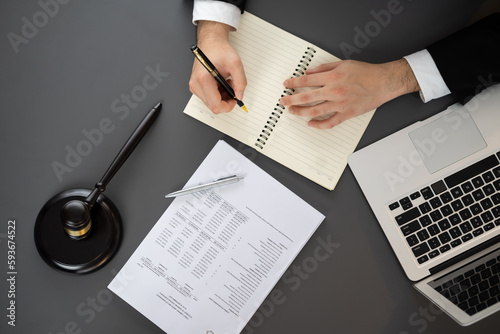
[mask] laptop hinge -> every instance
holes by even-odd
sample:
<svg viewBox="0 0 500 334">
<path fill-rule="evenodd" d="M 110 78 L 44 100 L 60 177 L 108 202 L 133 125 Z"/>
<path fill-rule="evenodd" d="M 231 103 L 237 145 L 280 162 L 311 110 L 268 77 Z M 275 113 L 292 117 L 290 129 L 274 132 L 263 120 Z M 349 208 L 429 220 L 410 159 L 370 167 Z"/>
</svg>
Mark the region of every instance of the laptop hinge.
<svg viewBox="0 0 500 334">
<path fill-rule="evenodd" d="M 500 234 L 494 237 L 456 256 L 434 267 L 429 270 L 431 274 L 434 274 L 440 272 L 445 269 L 483 250 L 491 246 L 500 241 Z"/>
</svg>

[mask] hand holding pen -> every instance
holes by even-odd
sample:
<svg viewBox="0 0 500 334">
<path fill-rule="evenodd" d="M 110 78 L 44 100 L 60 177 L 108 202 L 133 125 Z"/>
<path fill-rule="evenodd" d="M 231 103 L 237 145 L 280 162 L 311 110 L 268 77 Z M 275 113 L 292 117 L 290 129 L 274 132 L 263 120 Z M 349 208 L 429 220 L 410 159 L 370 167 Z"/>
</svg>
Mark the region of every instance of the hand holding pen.
<svg viewBox="0 0 500 334">
<path fill-rule="evenodd" d="M 236 97 L 241 101 L 243 97 L 243 93 L 247 83 L 244 69 L 239 56 L 229 43 L 228 38 L 229 30 L 229 26 L 215 22 L 200 21 L 198 24 L 198 45 L 220 74 L 222 78 L 232 77 L 229 83 L 234 92 Z M 216 114 L 224 112 L 229 112 L 236 106 L 237 102 L 232 96 L 224 91 L 223 88 L 197 58 L 194 57 L 193 69 L 189 85 L 191 92 L 196 95 Z"/>
</svg>

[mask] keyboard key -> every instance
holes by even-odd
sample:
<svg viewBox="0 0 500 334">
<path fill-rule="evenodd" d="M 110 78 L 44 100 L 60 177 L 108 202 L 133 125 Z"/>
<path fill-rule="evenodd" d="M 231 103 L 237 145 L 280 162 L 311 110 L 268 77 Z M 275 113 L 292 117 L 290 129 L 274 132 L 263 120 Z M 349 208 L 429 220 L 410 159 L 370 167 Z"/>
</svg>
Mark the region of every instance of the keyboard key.
<svg viewBox="0 0 500 334">
<path fill-rule="evenodd" d="M 461 170 L 445 178 L 445 182 L 448 187 L 452 188 L 461 183 L 469 179 L 490 169 L 498 165 L 499 163 L 497 158 L 493 155 L 492 155 L 482 160 L 477 162 L 472 165 Z"/>
<path fill-rule="evenodd" d="M 419 208 L 423 215 L 424 214 L 430 212 L 432 209 L 429 203 L 426 202 L 419 205 Z"/>
<path fill-rule="evenodd" d="M 452 214 L 453 212 L 453 211 L 450 205 L 446 205 L 442 207 L 441 206 L 440 210 L 443 216 L 446 217 Z"/>
<path fill-rule="evenodd" d="M 492 206 L 493 208 L 493 204 L 489 198 L 487 198 L 485 199 L 480 202 L 481 206 L 483 209 L 484 210 L 489 210 Z"/>
<path fill-rule="evenodd" d="M 405 197 L 401 199 L 400 198 L 399 202 L 401 205 L 402 207 L 405 204 L 410 203 L 410 199 L 409 197 Z"/>
<path fill-rule="evenodd" d="M 437 195 L 447 190 L 447 188 L 445 184 L 442 180 L 440 180 L 431 185 L 432 189 L 433 190 L 435 195 Z"/>
<path fill-rule="evenodd" d="M 477 201 L 478 201 L 482 200 L 485 196 L 482 190 L 480 189 L 475 190 L 472 194 L 473 198 Z"/>
<path fill-rule="evenodd" d="M 474 200 L 471 195 L 467 195 L 462 198 L 462 201 L 465 206 L 469 206 L 474 203 Z"/>
<path fill-rule="evenodd" d="M 473 238 L 471 233 L 468 233 L 461 237 L 461 240 L 464 242 L 466 242 L 472 239 Z"/>
<path fill-rule="evenodd" d="M 422 255 L 428 252 L 430 249 L 427 243 L 422 243 L 412 248 L 412 251 L 415 257 L 419 258 Z"/>
<path fill-rule="evenodd" d="M 439 255 L 440 254 L 438 250 L 434 250 L 428 253 L 428 254 L 431 259 Z"/>
<path fill-rule="evenodd" d="M 485 291 L 489 289 L 490 288 L 489 284 L 487 280 L 479 282 L 478 286 L 480 293 Z"/>
<path fill-rule="evenodd" d="M 464 192 L 464 193 L 468 193 L 474 189 L 473 185 L 468 181 L 466 182 L 465 183 L 461 185 L 461 187 Z"/>
<path fill-rule="evenodd" d="M 483 227 L 484 230 L 487 231 L 488 231 L 494 228 L 495 227 L 494 223 L 489 223 L 484 226 Z"/>
<path fill-rule="evenodd" d="M 448 218 L 451 224 L 454 226 L 461 222 L 462 221 L 458 214 L 454 214 L 452 215 Z"/>
<path fill-rule="evenodd" d="M 483 222 L 480 217 L 475 217 L 473 218 L 469 221 L 473 227 L 473 228 L 477 228 L 481 226 L 483 223 Z"/>
<path fill-rule="evenodd" d="M 491 269 L 489 268 L 487 268 L 482 271 L 481 272 L 481 276 L 483 280 L 490 278 L 492 275 Z"/>
<path fill-rule="evenodd" d="M 459 186 L 456 187 L 451 190 L 452 197 L 453 196 L 455 199 L 461 197 L 463 194 L 463 192 Z"/>
<path fill-rule="evenodd" d="M 461 289 L 459 284 L 456 284 L 452 285 L 449 289 L 451 297 L 452 296 L 454 296 L 461 292 Z"/>
<path fill-rule="evenodd" d="M 472 285 L 470 281 L 470 279 L 469 279 L 464 276 L 463 275 L 464 279 L 460 281 L 460 284 L 462 291 L 468 290 L 471 286 Z M 462 276 L 461 274 L 460 276 Z"/>
<path fill-rule="evenodd" d="M 434 225 L 429 226 L 427 230 L 428 230 L 429 234 L 432 236 L 436 235 L 441 232 L 438 227 L 438 226 L 434 224 Z"/>
<path fill-rule="evenodd" d="M 474 236 L 478 236 L 482 234 L 484 232 L 482 228 L 479 228 L 477 229 L 472 232 Z"/>
<path fill-rule="evenodd" d="M 417 233 L 418 239 L 422 242 L 426 240 L 430 237 L 428 232 L 426 231 L 428 230 L 422 230 L 418 232 Z"/>
<path fill-rule="evenodd" d="M 477 188 L 478 188 L 484 185 L 484 183 L 483 179 L 479 176 L 472 179 L 472 183 L 476 189 Z"/>
<path fill-rule="evenodd" d="M 451 225 L 447 219 L 442 219 L 444 220 L 441 220 L 438 224 L 442 232 L 443 231 L 444 231 L 450 228 L 451 226 Z"/>
<path fill-rule="evenodd" d="M 492 259 L 491 259 L 486 262 L 486 266 L 489 267 L 490 267 L 496 263 L 497 263 L 496 259 L 494 258 Z"/>
<path fill-rule="evenodd" d="M 482 176 L 483 179 L 485 183 L 488 183 L 494 180 L 495 178 L 491 172 L 489 171 L 485 173 Z"/>
<path fill-rule="evenodd" d="M 467 278 L 473 275 L 474 274 L 474 270 L 471 269 L 464 273 L 464 276 Z"/>
<path fill-rule="evenodd" d="M 400 206 L 399 203 L 400 202 L 395 202 L 391 204 L 390 203 L 389 208 L 391 211 L 396 209 Z"/>
<path fill-rule="evenodd" d="M 464 291 L 460 292 L 457 296 L 458 302 L 461 303 L 465 302 L 468 298 L 468 295 L 466 291 Z"/>
<path fill-rule="evenodd" d="M 459 225 L 459 226 L 461 230 L 464 234 L 470 232 L 472 229 L 472 227 L 470 223 L 469 222 L 465 222 Z"/>
<path fill-rule="evenodd" d="M 414 208 L 409 210 L 395 217 L 395 219 L 399 226 L 400 226 L 410 221 L 419 217 L 420 215 L 420 211 L 416 207 Z"/>
<path fill-rule="evenodd" d="M 472 215 L 469 209 L 467 208 L 464 209 L 459 212 L 461 219 L 465 221 L 466 220 L 472 217 Z"/>
<path fill-rule="evenodd" d="M 487 308 L 485 307 L 487 307 L 485 303 L 484 302 L 479 304 L 476 307 L 476 311 L 479 312 L 485 309 Z"/>
<path fill-rule="evenodd" d="M 486 268 L 486 265 L 484 264 L 480 264 L 482 265 L 479 265 L 475 268 L 476 272 L 480 272 Z"/>
<path fill-rule="evenodd" d="M 443 288 L 447 289 L 451 287 L 453 284 L 452 280 L 450 280 L 448 281 L 443 284 Z"/>
<path fill-rule="evenodd" d="M 498 285 L 500 282 L 499 276 L 497 275 L 492 275 L 488 280 L 491 287 L 498 287 Z"/>
<path fill-rule="evenodd" d="M 425 262 L 429 260 L 427 259 L 429 259 L 427 255 L 425 255 L 421 257 L 416 260 L 420 263 L 418 264 L 421 264 Z"/>
<path fill-rule="evenodd" d="M 500 191 L 500 180 L 497 180 L 493 182 L 493 186 L 495 187 L 496 191 Z"/>
<path fill-rule="evenodd" d="M 500 273 L 500 263 L 498 263 L 492 266 L 491 267 L 492 272 L 493 274 L 497 274 Z"/>
<path fill-rule="evenodd" d="M 475 309 L 475 307 L 473 307 L 468 309 L 467 308 L 466 313 L 471 316 L 475 314 L 476 313 L 477 313 Z M 470 305 L 470 302 L 469 303 Z"/>
<path fill-rule="evenodd" d="M 476 215 L 480 214 L 483 210 L 479 204 L 477 203 L 476 203 L 470 207 L 470 212 L 471 210 L 472 215 Z"/>
<path fill-rule="evenodd" d="M 484 302 L 489 299 L 490 299 L 489 293 L 488 291 L 484 291 L 478 295 L 478 297 L 480 301 L 480 302 Z"/>
<path fill-rule="evenodd" d="M 497 206 L 491 210 L 492 213 L 495 218 L 496 218 L 500 217 L 500 206 Z"/>
<path fill-rule="evenodd" d="M 453 280 L 454 283 L 458 283 L 464 280 L 464 276 L 463 275 L 460 275 L 456 276 Z"/>
<path fill-rule="evenodd" d="M 462 234 L 461 230 L 457 227 L 455 227 L 449 230 L 449 232 L 450 236 L 454 239 L 455 239 L 461 236 Z"/>
<path fill-rule="evenodd" d="M 418 221 L 416 220 L 412 222 L 401 227 L 401 231 L 402 231 L 404 236 L 407 236 L 421 229 L 421 227 Z"/>
<path fill-rule="evenodd" d="M 451 203 L 451 207 L 452 207 L 454 211 L 461 211 L 459 210 L 463 209 L 464 205 L 463 205 L 461 200 L 459 199 L 456 200 Z"/>
<path fill-rule="evenodd" d="M 434 195 L 431 189 L 429 188 L 431 187 L 427 187 L 423 189 L 422 188 L 421 193 L 422 195 L 425 200 L 432 198 Z"/>
<path fill-rule="evenodd" d="M 469 306 L 477 306 L 475 305 L 479 304 L 479 298 L 477 296 L 473 296 L 475 297 L 470 298 L 468 302 L 469 302 Z"/>
<path fill-rule="evenodd" d="M 493 215 L 488 211 L 481 214 L 481 217 L 484 223 L 487 223 L 493 220 Z"/>
<path fill-rule="evenodd" d="M 430 225 L 432 222 L 429 216 L 427 215 L 421 217 L 420 216 L 419 221 L 423 227 Z"/>
<path fill-rule="evenodd" d="M 482 280 L 484 281 L 480 281 L 478 284 L 479 291 L 482 292 L 489 289 L 490 288 L 489 283 L 487 280 Z"/>
<path fill-rule="evenodd" d="M 494 204 L 500 204 L 500 193 L 497 193 L 493 195 L 492 194 L 491 198 Z"/>
<path fill-rule="evenodd" d="M 494 186 L 492 184 L 489 184 L 485 185 L 482 189 L 482 190 L 486 196 L 489 196 L 495 192 Z"/>
<path fill-rule="evenodd" d="M 441 253 L 444 253 L 451 249 L 452 248 L 448 245 L 445 245 L 439 248 L 439 249 Z"/>
<path fill-rule="evenodd" d="M 455 248 L 456 247 L 458 246 L 463 242 L 459 239 L 455 239 L 457 240 L 454 240 L 450 243 L 451 247 Z"/>
<path fill-rule="evenodd" d="M 402 206 L 403 210 L 407 210 L 413 207 L 413 203 L 411 202 L 409 202 L 407 203 Z"/>
<path fill-rule="evenodd" d="M 437 197 L 430 199 L 430 203 L 433 209 L 435 209 L 441 206 L 442 204 L 441 200 Z"/>
<path fill-rule="evenodd" d="M 410 247 L 414 246 L 419 243 L 419 241 L 416 235 L 411 235 L 406 238 L 407 242 Z"/>
<path fill-rule="evenodd" d="M 493 172 L 496 178 L 500 178 L 500 167 L 497 167 L 493 169 Z"/>
<path fill-rule="evenodd" d="M 410 197 L 413 201 L 414 200 L 420 197 L 421 196 L 419 192 L 416 192 L 412 194 L 411 193 Z"/>
<path fill-rule="evenodd" d="M 464 311 L 466 311 L 469 307 L 467 301 L 465 301 L 463 302 L 458 304 L 457 306 Z"/>
<path fill-rule="evenodd" d="M 434 249 L 440 246 L 441 245 L 437 237 L 436 237 L 429 239 L 428 244 L 431 249 Z"/>
<path fill-rule="evenodd" d="M 441 287 L 442 290 L 441 293 L 444 297 L 448 299 L 450 298 L 450 294 L 448 288 L 446 288 L 443 284 Z M 452 286 L 453 284 L 450 280 L 451 284 Z"/>
<path fill-rule="evenodd" d="M 496 296 L 500 294 L 500 287 L 498 286 L 493 286 L 489 291 L 490 296 L 492 296 L 492 297 Z"/>
<path fill-rule="evenodd" d="M 445 204 L 448 203 L 453 200 L 453 199 L 452 195 L 448 192 L 446 192 L 440 195 L 440 197 L 441 201 Z"/>
<path fill-rule="evenodd" d="M 479 287 L 478 289 L 477 285 L 474 285 L 468 289 L 467 292 L 467 293 L 469 296 L 471 298 L 475 296 L 479 293 Z"/>
<path fill-rule="evenodd" d="M 429 214 L 433 222 L 437 222 L 439 220 L 443 218 L 443 217 L 440 211 L 438 210 L 436 210 L 434 211 Z"/>
<path fill-rule="evenodd" d="M 491 306 L 497 303 L 497 299 L 493 297 L 493 298 L 490 299 L 486 301 L 486 303 L 487 307 Z"/>
<path fill-rule="evenodd" d="M 448 232 L 444 232 L 440 234 L 439 235 L 438 237 L 441 243 L 444 244 L 445 244 L 452 240 L 451 239 L 450 234 L 449 236 Z"/>
<path fill-rule="evenodd" d="M 475 285 L 479 283 L 480 281 L 481 283 L 481 275 L 477 274 L 475 274 L 471 276 L 470 281 L 472 285 Z M 479 289 L 478 287 L 478 291 L 479 293 Z"/>
</svg>

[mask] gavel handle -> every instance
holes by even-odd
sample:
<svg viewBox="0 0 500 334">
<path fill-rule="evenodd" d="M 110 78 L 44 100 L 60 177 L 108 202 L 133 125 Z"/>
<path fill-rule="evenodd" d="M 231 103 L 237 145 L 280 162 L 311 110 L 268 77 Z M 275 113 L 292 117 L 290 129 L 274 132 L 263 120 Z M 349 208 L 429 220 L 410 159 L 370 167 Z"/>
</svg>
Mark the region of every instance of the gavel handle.
<svg viewBox="0 0 500 334">
<path fill-rule="evenodd" d="M 92 207 L 99 196 L 106 188 L 106 186 L 130 155 L 144 136 L 158 115 L 162 108 L 162 104 L 158 103 L 149 111 L 128 139 L 111 164 L 99 182 L 96 184 L 94 189 L 85 200 L 88 206 Z"/>
</svg>

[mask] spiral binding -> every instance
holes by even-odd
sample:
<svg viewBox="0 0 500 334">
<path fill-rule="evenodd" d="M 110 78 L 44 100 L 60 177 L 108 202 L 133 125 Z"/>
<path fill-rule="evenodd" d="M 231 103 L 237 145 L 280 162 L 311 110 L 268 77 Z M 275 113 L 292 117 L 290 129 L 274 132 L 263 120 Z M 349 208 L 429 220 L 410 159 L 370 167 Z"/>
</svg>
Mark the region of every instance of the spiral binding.
<svg viewBox="0 0 500 334">
<path fill-rule="evenodd" d="M 257 139 L 255 144 L 258 148 L 263 149 L 267 141 L 271 135 L 279 120 L 285 109 L 285 107 L 278 102 L 272 112 Z M 313 48 L 308 47 L 301 59 L 291 77 L 298 77 L 304 75 L 316 52 Z M 281 96 L 281 98 L 287 95 L 292 95 L 295 91 L 294 89 L 286 88 Z"/>
</svg>

